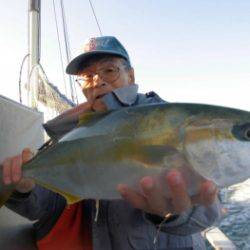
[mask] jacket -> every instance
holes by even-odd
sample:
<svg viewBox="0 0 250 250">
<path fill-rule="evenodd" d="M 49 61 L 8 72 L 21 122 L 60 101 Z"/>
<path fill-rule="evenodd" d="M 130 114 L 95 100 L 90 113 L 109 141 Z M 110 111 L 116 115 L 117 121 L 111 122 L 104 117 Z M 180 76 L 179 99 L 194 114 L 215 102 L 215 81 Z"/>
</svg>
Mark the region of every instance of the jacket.
<svg viewBox="0 0 250 250">
<path fill-rule="evenodd" d="M 206 249 L 203 239 L 200 232 L 218 221 L 221 217 L 221 208 L 218 200 L 208 207 L 196 206 L 189 210 L 162 224 L 159 229 L 162 218 L 158 216 L 144 213 L 143 211 L 133 208 L 126 200 L 100 201 L 99 214 L 97 222 L 94 218 L 96 212 L 95 203 L 92 199 L 86 202 L 87 215 L 91 224 L 92 232 L 93 250 L 131 250 L 176 249 L 180 250 L 197 249 L 197 250 Z M 14 193 L 7 203 L 6 206 L 25 217 L 35 221 L 34 225 L 37 239 L 41 239 L 49 233 L 66 207 L 66 202 L 63 197 L 37 185 L 31 193 L 27 194 Z M 166 103 L 158 95 L 153 92 L 142 94 L 138 94 L 138 86 L 136 84 L 117 89 L 103 97 L 104 102 L 109 110 L 113 110 L 129 106 L 133 106 L 154 103 Z M 79 109 L 74 114 L 73 109 L 59 116 L 45 124 L 44 127 L 49 135 L 54 139 L 58 139 L 76 126 Z"/>
</svg>

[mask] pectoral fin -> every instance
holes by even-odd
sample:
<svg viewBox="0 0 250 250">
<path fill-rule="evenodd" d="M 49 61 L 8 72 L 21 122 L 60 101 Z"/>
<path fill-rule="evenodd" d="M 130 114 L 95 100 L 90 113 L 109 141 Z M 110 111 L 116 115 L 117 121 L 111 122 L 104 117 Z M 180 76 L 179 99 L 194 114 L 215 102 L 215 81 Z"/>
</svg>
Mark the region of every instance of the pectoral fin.
<svg viewBox="0 0 250 250">
<path fill-rule="evenodd" d="M 176 153 L 175 152 L 176 150 L 170 147 L 165 146 L 161 145 L 151 145 L 147 146 L 143 146 L 138 148 L 138 154 L 136 155 L 138 159 L 139 161 L 139 159 L 145 163 L 148 164 L 160 164 L 163 160 L 163 158 L 170 154 Z"/>
<path fill-rule="evenodd" d="M 188 163 L 184 155 L 176 149 L 172 147 L 168 146 L 160 145 L 153 145 L 151 146 L 144 146 L 140 148 L 139 152 L 140 153 L 135 155 L 135 160 L 136 160 L 144 164 L 145 167 L 163 167 L 166 169 L 180 169 L 184 167 L 182 166 L 188 166 Z"/>
<path fill-rule="evenodd" d="M 133 157 L 136 161 L 138 161 L 142 163 L 147 167 L 163 167 L 174 168 L 179 167 L 180 164 L 177 161 L 181 160 L 182 162 L 183 158 L 179 151 L 175 148 L 164 145 L 147 145 L 149 146 L 144 146 L 138 147 L 136 151 L 134 152 Z"/>
</svg>

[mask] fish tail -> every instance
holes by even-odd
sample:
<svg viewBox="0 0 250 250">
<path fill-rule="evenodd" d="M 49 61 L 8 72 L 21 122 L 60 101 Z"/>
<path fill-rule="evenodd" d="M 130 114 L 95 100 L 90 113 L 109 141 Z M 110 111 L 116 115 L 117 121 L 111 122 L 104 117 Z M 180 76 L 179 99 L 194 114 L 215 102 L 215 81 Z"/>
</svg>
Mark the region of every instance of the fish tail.
<svg viewBox="0 0 250 250">
<path fill-rule="evenodd" d="M 0 208 L 4 205 L 9 198 L 13 192 L 15 188 L 14 185 L 4 185 L 3 182 L 2 171 L 2 167 L 0 164 Z"/>
</svg>

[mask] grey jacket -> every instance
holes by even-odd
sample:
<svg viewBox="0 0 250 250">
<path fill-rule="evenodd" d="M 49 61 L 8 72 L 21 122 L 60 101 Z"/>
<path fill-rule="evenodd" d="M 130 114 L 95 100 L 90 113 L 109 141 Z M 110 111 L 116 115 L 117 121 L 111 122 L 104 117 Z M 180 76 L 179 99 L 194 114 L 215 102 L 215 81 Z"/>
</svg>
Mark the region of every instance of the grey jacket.
<svg viewBox="0 0 250 250">
<path fill-rule="evenodd" d="M 93 246 L 94 250 L 137 250 L 170 249 L 182 250 L 195 249 L 200 250 L 205 248 L 204 240 L 201 236 L 200 232 L 218 221 L 221 217 L 221 209 L 219 201 L 217 201 L 209 207 L 197 206 L 182 214 L 173 218 L 159 226 L 162 221 L 161 217 L 155 215 L 147 214 L 140 210 L 134 208 L 124 200 L 106 201 L 101 201 L 100 204 L 98 220 L 94 221 L 95 213 L 95 201 L 89 200 L 85 202 L 85 213 L 92 227 Z M 27 194 L 14 193 L 7 203 L 6 206 L 25 217 L 35 221 L 34 225 L 36 232 L 37 239 L 43 238 L 52 228 L 60 216 L 66 205 L 65 199 L 61 196 L 43 188 L 37 185 L 31 193 Z M 103 97 L 108 109 L 117 109 L 128 106 L 132 106 L 144 104 L 166 102 L 153 92 L 151 92 L 145 95 L 137 93 L 138 89 L 137 85 L 130 85 L 130 86 L 118 89 Z M 47 132 L 52 138 L 57 139 L 76 126 L 77 116 L 71 115 L 63 114 L 44 125 Z"/>
</svg>

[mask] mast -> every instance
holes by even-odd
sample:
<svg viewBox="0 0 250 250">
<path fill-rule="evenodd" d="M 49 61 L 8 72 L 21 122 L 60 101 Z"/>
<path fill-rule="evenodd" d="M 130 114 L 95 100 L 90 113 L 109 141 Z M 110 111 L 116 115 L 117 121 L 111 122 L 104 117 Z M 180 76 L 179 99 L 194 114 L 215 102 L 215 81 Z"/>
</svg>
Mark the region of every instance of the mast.
<svg viewBox="0 0 250 250">
<path fill-rule="evenodd" d="M 39 80 L 38 74 L 39 76 L 38 66 L 40 62 L 40 25 L 41 27 L 40 20 L 40 13 L 41 1 L 39 0 L 29 0 L 28 21 L 28 50 L 29 54 L 28 73 L 28 84 L 27 88 L 28 92 L 28 106 L 29 106 L 36 109 L 37 107 L 37 99 L 36 101 L 38 90 L 38 78 Z"/>
</svg>

